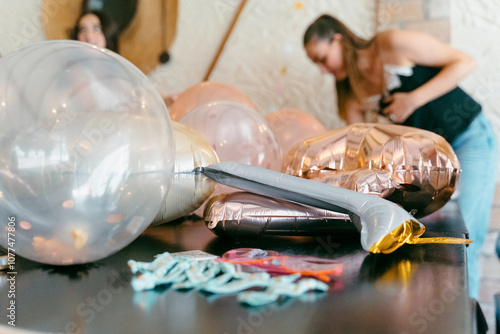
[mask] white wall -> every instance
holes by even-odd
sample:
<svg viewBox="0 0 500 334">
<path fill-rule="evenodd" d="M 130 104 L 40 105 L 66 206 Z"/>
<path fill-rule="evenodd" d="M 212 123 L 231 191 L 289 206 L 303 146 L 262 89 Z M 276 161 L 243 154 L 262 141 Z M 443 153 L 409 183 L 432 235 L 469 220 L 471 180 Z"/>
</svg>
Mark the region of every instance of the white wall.
<svg viewBox="0 0 500 334">
<path fill-rule="evenodd" d="M 307 58 L 302 46 L 302 36 L 307 26 L 319 15 L 326 13 L 339 16 L 357 33 L 369 38 L 374 32 L 374 0 L 249 0 L 246 5 L 209 80 L 220 81 L 236 86 L 250 97 L 263 115 L 281 108 L 296 108 L 314 113 L 328 128 L 336 128 L 343 125 L 336 116 L 333 80 L 330 75 L 321 75 L 318 70 Z M 171 62 L 158 67 L 150 76 L 164 95 L 180 92 L 192 85 L 202 81 L 241 1 L 237 0 L 179 0 L 179 13 L 176 39 L 171 47 Z M 41 13 L 41 0 L 0 0 L 0 53 L 4 54 L 25 45 L 45 39 L 41 20 L 50 18 L 50 13 Z M 59 0 L 61 7 L 70 0 Z"/>
<path fill-rule="evenodd" d="M 451 5 L 451 44 L 473 56 L 478 63 L 478 69 L 470 76 L 463 81 L 462 87 L 474 96 L 483 105 L 485 114 L 493 122 L 499 141 L 500 139 L 500 27 L 498 16 L 500 12 L 500 1 L 492 0 L 452 0 Z"/>
<path fill-rule="evenodd" d="M 335 101 L 332 76 L 320 74 L 318 69 L 307 59 L 302 44 L 303 33 L 309 24 L 321 14 L 327 13 L 341 17 L 358 33 L 366 37 L 372 36 L 374 29 L 374 0 L 339 1 L 323 0 L 249 0 L 243 11 L 210 78 L 211 81 L 219 81 L 228 83 L 240 89 L 250 97 L 263 115 L 284 107 L 300 109 L 311 112 L 331 128 L 340 126 L 335 110 Z M 233 17 L 241 1 L 237 0 L 218 0 L 209 2 L 202 0 L 182 0 L 179 11 L 177 37 L 171 49 L 172 63 L 160 67 L 151 76 L 155 82 L 161 82 L 161 89 L 166 94 L 178 92 L 202 80 Z"/>
<path fill-rule="evenodd" d="M 41 7 L 41 0 L 20 0 L 16 1 L 6 0 L 0 0 L 0 54 L 4 55 L 21 47 L 36 42 L 45 40 L 45 36 L 42 28 Z"/>
<path fill-rule="evenodd" d="M 307 59 L 302 46 L 302 37 L 307 25 L 324 12 L 340 17 L 357 33 L 365 37 L 372 36 L 374 29 L 375 0 L 249 0 L 209 80 L 229 83 L 249 95 L 263 115 L 284 107 L 301 109 L 313 113 L 329 128 L 336 128 L 343 125 L 336 115 L 332 76 L 320 74 L 318 69 Z M 157 68 L 150 76 L 163 94 L 177 93 L 202 80 L 241 0 L 179 0 L 179 11 L 177 36 L 171 48 L 171 61 Z M 500 11 L 500 0 L 452 0 L 450 5 L 451 35 L 451 44 L 475 57 L 479 64 L 479 69 L 462 83 L 462 87 L 482 103 L 487 116 L 493 123 L 500 139 L 500 42 L 500 24 L 496 16 Z M 50 19 L 50 13 L 41 13 L 41 0 L 0 0 L 0 53 L 5 54 L 22 46 L 45 39 L 41 20 Z M 58 0 L 60 7 L 72 0 Z"/>
</svg>

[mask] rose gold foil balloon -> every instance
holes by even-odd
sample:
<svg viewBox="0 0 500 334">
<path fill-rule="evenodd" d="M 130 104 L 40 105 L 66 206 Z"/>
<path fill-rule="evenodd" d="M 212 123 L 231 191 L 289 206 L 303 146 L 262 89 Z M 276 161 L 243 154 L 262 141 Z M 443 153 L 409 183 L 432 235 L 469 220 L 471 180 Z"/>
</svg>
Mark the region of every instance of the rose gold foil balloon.
<svg viewBox="0 0 500 334">
<path fill-rule="evenodd" d="M 460 171 L 460 165 L 452 148 L 441 136 L 425 130 L 390 124 L 355 124 L 306 141 L 289 153 L 283 164 L 285 173 L 380 196 L 399 204 L 409 211 L 413 210 L 416 217 L 421 217 L 431 213 L 442 207 L 450 198 L 456 187 Z M 372 174 L 359 174 L 359 170 L 369 169 Z"/>
<path fill-rule="evenodd" d="M 401 188 L 399 184 L 392 176 L 391 172 L 386 170 L 357 169 L 359 170 L 347 171 L 341 171 L 330 173 L 325 173 L 318 177 L 311 179 L 335 186 L 385 198 L 392 194 L 395 189 Z"/>
<path fill-rule="evenodd" d="M 312 115 L 304 111 L 293 109 L 283 109 L 271 113 L 265 116 L 265 117 L 276 137 L 281 148 L 284 157 L 292 147 L 307 139 L 321 135 L 327 131 L 323 124 Z"/>
<path fill-rule="evenodd" d="M 180 121 L 182 117 L 192 110 L 198 107 L 214 101 L 232 101 L 240 103 L 249 107 L 255 110 L 258 110 L 248 96 L 236 88 L 224 83 L 216 82 L 202 82 L 189 88 L 180 94 L 171 106 L 169 111 L 172 120 L 176 121 Z"/>
<path fill-rule="evenodd" d="M 195 168 L 210 165 L 219 162 L 218 158 L 214 150 L 198 132 L 180 123 L 174 121 L 172 122 L 174 133 L 175 149 L 175 154 L 174 173 L 171 188 L 158 214 L 155 218 L 152 224 L 158 224 L 168 222 L 189 214 L 201 206 L 205 200 L 209 198 L 216 188 L 216 183 L 210 179 L 201 174 L 196 174 L 192 172 Z"/>
<path fill-rule="evenodd" d="M 281 152 L 276 139 L 263 116 L 244 104 L 232 101 L 218 101 L 201 106 L 191 111 L 181 119 L 180 123 L 188 126 L 200 133 L 216 152 L 221 161 L 230 161 L 277 170 L 281 168 Z"/>
</svg>

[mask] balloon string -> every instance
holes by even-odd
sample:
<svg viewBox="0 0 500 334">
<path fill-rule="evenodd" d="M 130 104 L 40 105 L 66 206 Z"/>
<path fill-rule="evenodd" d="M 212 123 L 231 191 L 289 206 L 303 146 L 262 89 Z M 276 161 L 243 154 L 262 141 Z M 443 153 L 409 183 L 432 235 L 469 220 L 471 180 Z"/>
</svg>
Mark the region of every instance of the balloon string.
<svg viewBox="0 0 500 334">
<path fill-rule="evenodd" d="M 470 244 L 474 241 L 467 239 L 448 237 L 440 237 L 422 238 L 416 237 L 411 239 L 406 243 L 411 244 L 428 244 L 432 243 L 443 244 Z"/>
</svg>

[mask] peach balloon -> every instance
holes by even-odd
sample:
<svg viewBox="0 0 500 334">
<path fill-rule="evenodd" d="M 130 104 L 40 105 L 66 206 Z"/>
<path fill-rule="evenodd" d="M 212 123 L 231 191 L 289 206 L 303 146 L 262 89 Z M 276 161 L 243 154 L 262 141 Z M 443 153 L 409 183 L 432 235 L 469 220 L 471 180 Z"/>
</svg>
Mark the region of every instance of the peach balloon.
<svg viewBox="0 0 500 334">
<path fill-rule="evenodd" d="M 311 114 L 297 109 L 283 109 L 271 113 L 265 116 L 266 119 L 271 129 L 275 135 L 284 157 L 287 155 L 291 148 L 307 139 L 321 135 L 327 132 L 327 131 L 323 124 Z"/>
<path fill-rule="evenodd" d="M 179 121 L 190 111 L 198 107 L 214 101 L 232 101 L 240 103 L 249 107 L 255 110 L 258 110 L 248 96 L 236 88 L 228 84 L 217 82 L 203 82 L 192 86 L 180 94 L 172 104 L 169 110 L 171 119 L 175 121 Z"/>
</svg>

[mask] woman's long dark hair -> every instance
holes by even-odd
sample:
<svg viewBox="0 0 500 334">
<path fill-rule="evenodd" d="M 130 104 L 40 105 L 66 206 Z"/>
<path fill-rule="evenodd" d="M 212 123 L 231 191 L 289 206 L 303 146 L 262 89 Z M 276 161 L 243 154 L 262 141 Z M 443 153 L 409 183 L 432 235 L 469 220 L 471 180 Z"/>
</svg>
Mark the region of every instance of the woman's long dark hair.
<svg viewBox="0 0 500 334">
<path fill-rule="evenodd" d="M 85 15 L 89 14 L 93 14 L 97 16 L 100 21 L 103 33 L 105 37 L 106 41 L 106 48 L 117 53 L 119 52 L 118 42 L 119 32 L 118 27 L 104 12 L 96 10 L 92 10 L 90 11 L 86 11 L 81 13 L 76 22 L 75 26 L 71 29 L 69 33 L 69 37 L 74 40 L 78 40 L 79 26 L 81 20 Z"/>
<path fill-rule="evenodd" d="M 322 15 L 311 24 L 306 30 L 303 40 L 304 46 L 311 42 L 318 41 L 326 41 L 329 43 L 333 42 L 334 34 L 338 33 L 343 36 L 342 40 L 343 58 L 345 69 L 347 73 L 347 77 L 343 80 L 336 82 L 337 98 L 339 112 L 339 116 L 346 121 L 347 107 L 348 101 L 353 98 L 362 105 L 366 96 L 362 87 L 363 76 L 358 66 L 358 55 L 360 50 L 366 48 L 371 44 L 372 40 L 366 40 L 356 35 L 339 20 L 329 15 Z"/>
</svg>

